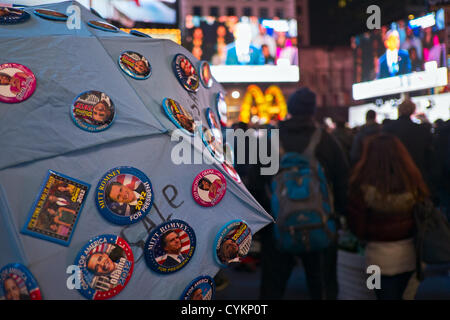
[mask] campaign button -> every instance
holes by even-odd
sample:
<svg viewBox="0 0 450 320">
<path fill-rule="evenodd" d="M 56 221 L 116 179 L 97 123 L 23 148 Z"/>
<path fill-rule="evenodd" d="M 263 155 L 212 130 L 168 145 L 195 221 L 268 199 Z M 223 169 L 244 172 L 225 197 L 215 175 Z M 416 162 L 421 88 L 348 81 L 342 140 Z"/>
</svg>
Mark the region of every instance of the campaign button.
<svg viewBox="0 0 450 320">
<path fill-rule="evenodd" d="M 248 253 L 250 249 L 252 240 L 252 233 L 247 223 L 242 220 L 233 220 L 223 226 L 217 235 L 214 242 L 213 254 L 217 263 L 223 267 L 225 267 L 233 263 L 239 263 Z"/>
<path fill-rule="evenodd" d="M 132 275 L 134 266 L 134 259 L 132 251 L 128 243 L 123 239 L 117 236 L 108 234 L 95 237 L 88 241 L 78 253 L 74 264 L 80 268 L 80 286 L 79 291 L 85 298 L 93 300 L 103 300 L 108 299 L 120 293 L 126 286 Z"/>
<path fill-rule="evenodd" d="M 176 272 L 183 268 L 191 259 L 195 251 L 196 245 L 196 237 L 193 229 L 184 221 L 174 219 L 160 225 L 151 232 L 146 242 L 144 251 L 146 262 L 150 269 L 159 274 L 168 274 Z"/>
<path fill-rule="evenodd" d="M 23 265 L 19 263 L 12 263 L 6 265 L 0 269 L 0 300 L 42 300 L 40 289 L 35 278 L 29 270 Z"/>
<path fill-rule="evenodd" d="M 32 95 L 36 88 L 36 78 L 32 71 L 23 65 L 14 63 L 6 63 L 0 65 L 0 101 L 7 103 L 18 103 L 28 99 Z"/>
</svg>

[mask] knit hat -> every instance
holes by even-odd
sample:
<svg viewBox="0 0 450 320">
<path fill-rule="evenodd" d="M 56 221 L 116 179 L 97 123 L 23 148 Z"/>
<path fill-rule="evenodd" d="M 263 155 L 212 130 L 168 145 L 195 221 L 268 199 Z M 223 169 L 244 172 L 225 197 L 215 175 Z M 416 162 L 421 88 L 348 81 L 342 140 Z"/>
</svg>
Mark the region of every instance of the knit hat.
<svg viewBox="0 0 450 320">
<path fill-rule="evenodd" d="M 292 115 L 314 115 L 316 108 L 316 96 L 308 87 L 303 87 L 295 92 L 289 97 L 288 102 L 288 112 Z"/>
</svg>

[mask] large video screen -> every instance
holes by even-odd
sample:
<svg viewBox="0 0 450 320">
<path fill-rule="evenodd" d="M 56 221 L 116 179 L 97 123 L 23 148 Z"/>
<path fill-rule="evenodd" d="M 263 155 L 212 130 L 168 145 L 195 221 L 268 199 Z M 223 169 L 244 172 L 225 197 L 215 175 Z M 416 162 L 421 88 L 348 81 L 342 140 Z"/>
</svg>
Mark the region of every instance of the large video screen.
<svg viewBox="0 0 450 320">
<path fill-rule="evenodd" d="M 86 6 L 94 9 L 105 19 L 120 27 L 128 28 L 139 27 L 145 27 L 163 25 L 177 27 L 178 19 L 178 0 L 77 0 L 81 3 Z"/>
<path fill-rule="evenodd" d="M 225 16 L 217 18 L 209 17 L 187 16 L 185 22 L 185 28 L 183 32 L 182 43 L 197 59 L 208 61 L 211 65 L 212 73 L 218 82 L 251 82 L 298 81 L 299 77 L 298 66 L 297 26 L 296 20 L 265 20 L 254 17 L 233 17 Z"/>
<path fill-rule="evenodd" d="M 372 96 L 379 94 L 382 95 L 384 89 L 389 89 L 384 93 L 388 94 L 416 90 L 413 82 L 419 82 L 419 77 L 423 80 L 421 85 L 429 88 L 436 86 L 443 79 L 444 72 L 446 77 L 446 70 L 438 69 L 447 67 L 446 46 L 446 35 L 443 9 L 418 18 L 401 20 L 352 38 L 352 46 L 354 50 L 355 64 L 355 83 L 366 82 L 389 78 L 397 78 L 389 81 L 378 81 L 355 87 L 357 88 L 372 91 Z M 423 72 L 413 76 L 401 77 L 409 74 Z M 398 80 L 398 88 L 394 83 Z"/>
<path fill-rule="evenodd" d="M 107 19 L 116 26 L 126 28 L 132 28 L 136 27 L 140 28 L 157 27 L 159 26 L 164 27 L 168 26 L 178 28 L 178 0 L 76 0 L 82 5 L 89 9 L 91 8 L 98 12 L 102 18 Z M 67 1 L 68 0 L 0 0 L 0 3 L 31 6 Z"/>
</svg>

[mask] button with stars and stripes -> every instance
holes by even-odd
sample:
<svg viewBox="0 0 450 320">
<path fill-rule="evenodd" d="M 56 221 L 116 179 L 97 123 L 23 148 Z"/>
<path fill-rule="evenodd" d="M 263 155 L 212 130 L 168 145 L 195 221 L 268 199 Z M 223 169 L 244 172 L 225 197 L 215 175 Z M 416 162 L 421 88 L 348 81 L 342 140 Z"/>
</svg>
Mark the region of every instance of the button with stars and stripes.
<svg viewBox="0 0 450 320">
<path fill-rule="evenodd" d="M 96 191 L 95 199 L 97 207 L 103 217 L 114 224 L 123 225 L 132 224 L 137 222 L 144 218 L 150 211 L 153 204 L 154 194 L 150 179 L 141 171 L 132 167 L 123 166 L 111 169 L 102 176 L 97 186 Z"/>
<path fill-rule="evenodd" d="M 88 241 L 78 253 L 74 264 L 80 268 L 80 287 L 79 291 L 85 298 L 93 300 L 103 300 L 108 299 L 120 293 L 126 286 L 132 275 L 134 264 L 134 259 L 132 251 L 128 243 L 123 239 L 117 236 L 109 234 L 96 236 Z"/>
<path fill-rule="evenodd" d="M 196 244 L 196 237 L 193 228 L 185 222 L 181 220 L 173 219 L 175 220 L 170 220 L 160 225 L 151 232 L 146 242 L 144 251 L 147 264 L 149 268 L 158 273 L 163 274 L 167 274 L 175 272 L 183 268 L 190 260 L 195 252 Z"/>
</svg>

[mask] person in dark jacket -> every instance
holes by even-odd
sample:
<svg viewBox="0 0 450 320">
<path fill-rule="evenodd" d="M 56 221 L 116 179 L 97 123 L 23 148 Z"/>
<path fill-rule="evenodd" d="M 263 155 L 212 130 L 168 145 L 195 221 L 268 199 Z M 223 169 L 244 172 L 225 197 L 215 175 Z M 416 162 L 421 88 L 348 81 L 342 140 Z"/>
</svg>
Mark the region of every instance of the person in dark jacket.
<svg viewBox="0 0 450 320">
<path fill-rule="evenodd" d="M 405 99 L 398 107 L 398 112 L 399 116 L 397 120 L 391 121 L 384 126 L 383 127 L 383 131 L 394 135 L 400 139 L 410 154 L 419 170 L 420 170 L 425 181 L 430 188 L 433 195 L 433 186 L 431 182 L 431 176 L 430 172 L 431 164 L 431 160 L 433 156 L 432 136 L 429 124 L 420 124 L 414 123 L 411 119 L 411 115 L 415 112 L 416 106 L 411 100 Z"/>
<path fill-rule="evenodd" d="M 301 88 L 288 99 L 288 110 L 291 118 L 279 123 L 280 144 L 284 152 L 303 152 L 307 146 L 316 128 L 314 117 L 316 106 L 316 95 L 307 88 Z M 283 295 L 292 270 L 296 263 L 295 256 L 278 251 L 274 246 L 273 235 L 273 224 L 263 229 L 262 244 L 262 273 L 260 293 L 260 299 L 281 299 Z M 336 272 L 337 248 L 333 245 L 320 252 L 307 253 L 300 256 L 306 275 L 307 283 L 311 299 L 336 299 L 338 290 Z M 346 201 L 347 176 L 349 167 L 343 151 L 337 141 L 328 133 L 322 130 L 321 139 L 315 150 L 316 157 L 324 169 L 327 180 L 334 194 L 334 205 L 337 212 L 343 213 Z"/>
<path fill-rule="evenodd" d="M 446 214 L 448 220 L 450 221 L 450 120 L 444 121 L 440 126 L 435 129 L 434 139 L 433 143 L 434 149 L 434 157 L 432 169 L 433 184 L 437 193 L 437 204 L 442 212 Z"/>
<path fill-rule="evenodd" d="M 366 112 L 366 124 L 360 128 L 359 132 L 355 135 L 351 149 L 350 154 L 350 161 L 352 165 L 356 163 L 360 158 L 362 149 L 362 145 L 365 138 L 372 135 L 381 132 L 381 127 L 376 121 L 376 113 L 373 109 Z"/>
</svg>

